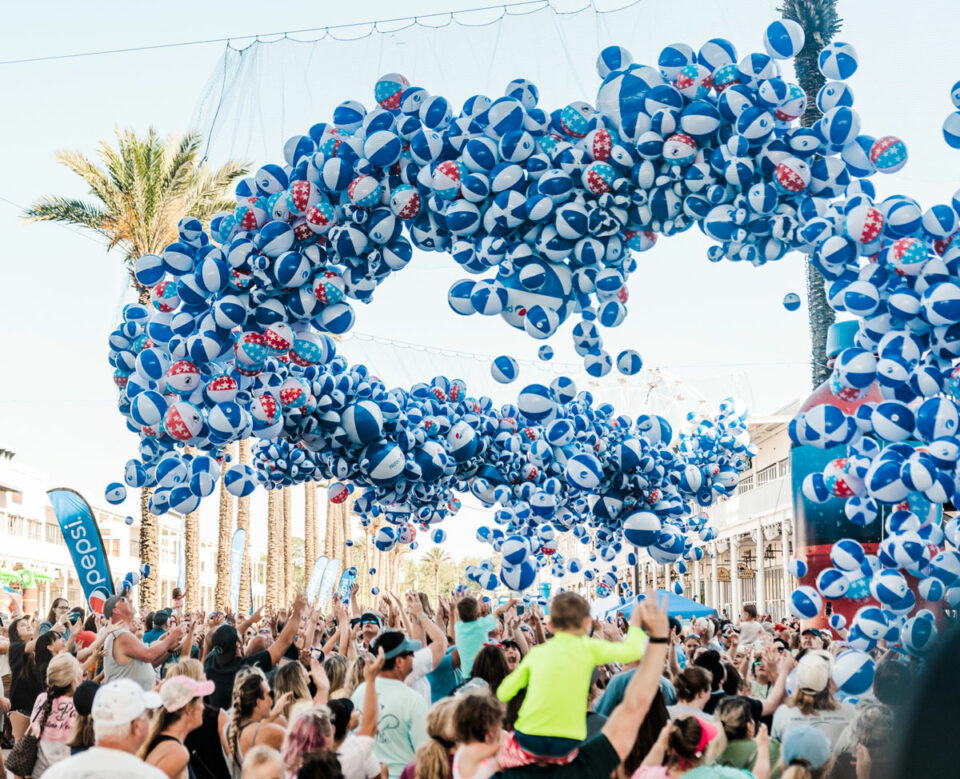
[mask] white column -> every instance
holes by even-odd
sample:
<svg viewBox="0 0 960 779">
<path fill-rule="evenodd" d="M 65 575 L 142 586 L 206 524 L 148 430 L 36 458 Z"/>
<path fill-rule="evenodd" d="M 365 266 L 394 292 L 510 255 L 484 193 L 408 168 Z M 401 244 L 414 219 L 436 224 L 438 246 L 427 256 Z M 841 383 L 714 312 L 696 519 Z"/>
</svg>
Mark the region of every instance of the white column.
<svg viewBox="0 0 960 779">
<path fill-rule="evenodd" d="M 784 521 L 781 525 L 782 566 L 784 601 L 784 607 L 793 588 L 788 566 L 791 560 L 789 543 L 790 539 L 789 533 L 792 529 L 789 521 Z"/>
<path fill-rule="evenodd" d="M 741 609 L 741 602 L 740 579 L 738 575 L 737 565 L 738 559 L 738 539 L 737 535 L 730 536 L 730 567 L 731 589 L 731 610 L 730 619 L 734 621 L 740 619 Z"/>
<path fill-rule="evenodd" d="M 762 523 L 758 520 L 756 535 L 756 553 L 757 557 L 756 576 L 756 606 L 758 615 L 764 614 L 766 610 L 765 597 L 765 586 L 764 553 L 765 544 L 764 533 Z"/>
<path fill-rule="evenodd" d="M 717 558 L 718 552 L 716 544 L 714 544 L 713 553 L 711 560 L 712 565 L 711 572 L 711 601 L 709 605 L 715 608 L 719 613 L 719 591 L 718 568 L 718 560 Z"/>
<path fill-rule="evenodd" d="M 640 573 L 640 578 L 639 593 L 645 592 L 647 588 L 646 563 L 639 563 Z"/>
<path fill-rule="evenodd" d="M 692 597 L 693 600 L 700 601 L 700 561 L 694 560 L 692 564 L 693 566 L 693 571 L 694 593 Z"/>
</svg>

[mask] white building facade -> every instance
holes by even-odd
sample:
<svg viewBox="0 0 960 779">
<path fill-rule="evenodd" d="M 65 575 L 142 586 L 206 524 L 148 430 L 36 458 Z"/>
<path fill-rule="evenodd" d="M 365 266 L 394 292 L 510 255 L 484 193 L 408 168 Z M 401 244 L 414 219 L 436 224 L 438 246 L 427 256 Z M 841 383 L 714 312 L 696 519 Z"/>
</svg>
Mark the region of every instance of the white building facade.
<svg viewBox="0 0 960 779">
<path fill-rule="evenodd" d="M 0 568 L 14 573 L 26 569 L 42 575 L 34 592 L 24 592 L 24 608 L 28 613 L 36 610 L 45 616 L 54 598 L 65 597 L 73 605 L 86 605 L 80 583 L 52 507 L 47 498 L 47 490 L 53 487 L 46 474 L 18 461 L 14 451 L 0 446 Z M 91 507 L 105 545 L 114 579 L 121 578 L 129 571 L 139 570 L 139 511 L 128 525 L 125 516 L 91 502 Z M 161 604 L 170 604 L 172 591 L 178 584 L 182 546 L 182 517 L 171 513 L 159 518 L 159 587 Z M 199 554 L 200 605 L 203 610 L 213 610 L 216 576 L 216 544 L 209 539 L 201 538 Z M 265 565 L 258 559 L 252 566 L 252 596 L 255 607 L 263 602 Z M 4 610 L 10 607 L 8 592 L 0 601 Z"/>
<path fill-rule="evenodd" d="M 685 596 L 712 607 L 729 618 L 739 619 L 744 603 L 755 603 L 759 612 L 780 620 L 786 614 L 785 599 L 797 584 L 787 569 L 795 550 L 790 461 L 790 442 L 787 427 L 799 404 L 795 402 L 773 416 L 748 420 L 751 439 L 760 449 L 747 470 L 742 473 L 735 495 L 706 509 L 711 525 L 717 528 L 717 537 L 704 545 L 704 557 L 699 561 L 687 564 L 687 573 L 680 574 L 676 565 L 660 565 L 644 554 L 638 565 L 637 577 L 639 588 L 658 587 L 672 590 L 674 581 L 680 579 Z"/>
</svg>

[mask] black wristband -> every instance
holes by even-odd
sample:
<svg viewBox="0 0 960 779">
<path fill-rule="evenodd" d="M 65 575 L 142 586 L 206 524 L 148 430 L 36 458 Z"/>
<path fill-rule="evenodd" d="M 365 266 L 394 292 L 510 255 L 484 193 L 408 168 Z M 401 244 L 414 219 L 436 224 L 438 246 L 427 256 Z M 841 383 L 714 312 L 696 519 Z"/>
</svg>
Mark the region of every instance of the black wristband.
<svg viewBox="0 0 960 779">
<path fill-rule="evenodd" d="M 666 644 L 670 641 L 669 637 L 656 637 L 650 636 L 647 641 L 652 644 Z"/>
</svg>

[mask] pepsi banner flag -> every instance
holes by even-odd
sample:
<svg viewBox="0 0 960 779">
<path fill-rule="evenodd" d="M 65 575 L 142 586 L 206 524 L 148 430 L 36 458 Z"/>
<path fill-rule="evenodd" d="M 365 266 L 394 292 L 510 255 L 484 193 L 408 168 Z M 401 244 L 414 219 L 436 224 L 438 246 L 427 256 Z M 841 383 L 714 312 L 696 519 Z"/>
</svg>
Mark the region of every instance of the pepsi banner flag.
<svg viewBox="0 0 960 779">
<path fill-rule="evenodd" d="M 100 614 L 106 599 L 115 592 L 105 547 L 100 531 L 89 505 L 78 492 L 66 488 L 57 488 L 47 492 L 78 575 L 86 599 L 91 610 Z"/>
<path fill-rule="evenodd" d="M 239 600 L 243 555 L 245 543 L 246 532 L 243 528 L 239 528 L 234 532 L 231 545 L 230 566 L 230 595 L 232 607 L 234 612 L 239 611 Z"/>
</svg>

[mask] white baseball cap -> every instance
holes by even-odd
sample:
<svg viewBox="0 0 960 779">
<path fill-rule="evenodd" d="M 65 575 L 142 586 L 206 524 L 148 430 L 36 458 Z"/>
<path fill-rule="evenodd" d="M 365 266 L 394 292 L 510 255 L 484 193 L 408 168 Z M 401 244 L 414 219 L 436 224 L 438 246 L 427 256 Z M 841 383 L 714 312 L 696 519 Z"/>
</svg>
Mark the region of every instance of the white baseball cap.
<svg viewBox="0 0 960 779">
<path fill-rule="evenodd" d="M 121 679 L 102 685 L 97 691 L 92 705 L 91 714 L 95 724 L 110 726 L 122 725 L 133 721 L 146 710 L 159 707 L 162 703 L 161 697 L 157 693 L 144 691 L 137 683 L 129 679 Z"/>
<path fill-rule="evenodd" d="M 823 651 L 816 650 L 805 653 L 798 662 L 796 678 L 798 689 L 810 693 L 816 694 L 827 688 L 832 673 L 833 660 L 831 655 Z"/>
</svg>

